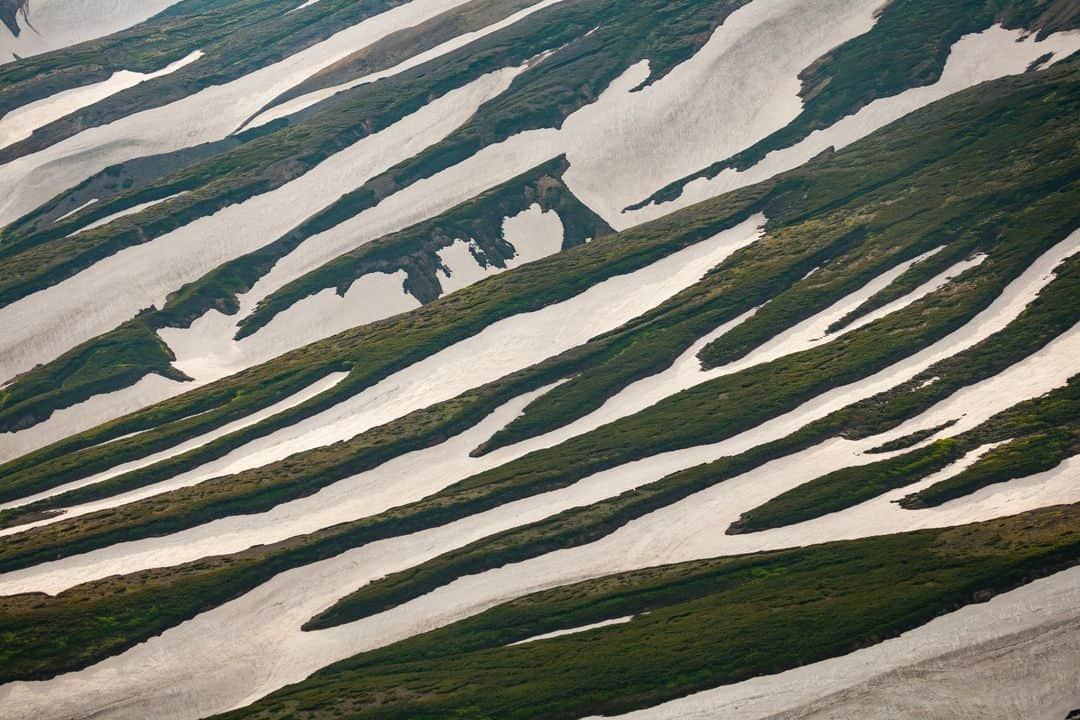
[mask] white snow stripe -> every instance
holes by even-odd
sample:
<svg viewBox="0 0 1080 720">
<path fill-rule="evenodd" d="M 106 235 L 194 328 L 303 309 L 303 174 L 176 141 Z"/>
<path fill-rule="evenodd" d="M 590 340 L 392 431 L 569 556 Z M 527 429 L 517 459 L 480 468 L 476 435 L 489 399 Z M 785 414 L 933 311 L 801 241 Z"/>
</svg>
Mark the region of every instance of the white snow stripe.
<svg viewBox="0 0 1080 720">
<path fill-rule="evenodd" d="M 618 618 L 606 620 L 582 626 L 554 631 L 537 635 L 509 644 L 509 646 L 515 646 L 542 640 L 555 638 L 610 626 L 624 624 L 628 623 L 634 619 L 634 616 L 626 616 Z"/>
<path fill-rule="evenodd" d="M 1080 568 L 1073 568 L 992 598 L 989 602 L 968 605 L 894 638 L 843 656 L 778 673 L 711 689 L 650 708 L 616 716 L 620 720 L 713 720 L 722 716 L 754 720 L 786 716 L 821 720 L 858 717 L 870 720 L 891 720 L 898 717 L 937 717 L 940 713 L 1017 718 L 1063 718 L 1073 706 L 1060 703 L 1075 700 L 1075 669 L 1080 659 Z M 1042 649 L 1033 652 L 1032 642 Z"/>
<path fill-rule="evenodd" d="M 59 222 L 81 211 L 99 201 L 98 198 L 93 198 L 64 213 L 56 218 L 54 222 Z"/>
<path fill-rule="evenodd" d="M 119 218 L 138 213 L 148 208 L 186 194 L 187 191 L 182 191 L 158 199 L 140 203 L 125 209 L 116 212 L 94 221 L 66 236 L 68 237 L 103 226 Z"/>
<path fill-rule="evenodd" d="M 442 268 L 438 270 L 437 277 L 445 295 L 511 268 L 545 257 L 560 251 L 563 241 L 563 226 L 556 211 L 542 211 L 538 202 L 511 218 L 505 218 L 503 225 L 503 237 L 517 251 L 514 257 L 507 260 L 502 268 L 490 263 L 483 267 L 479 265 L 472 251 L 475 247 L 473 242 L 460 239 L 437 253 L 441 262 L 449 274 Z"/>
</svg>

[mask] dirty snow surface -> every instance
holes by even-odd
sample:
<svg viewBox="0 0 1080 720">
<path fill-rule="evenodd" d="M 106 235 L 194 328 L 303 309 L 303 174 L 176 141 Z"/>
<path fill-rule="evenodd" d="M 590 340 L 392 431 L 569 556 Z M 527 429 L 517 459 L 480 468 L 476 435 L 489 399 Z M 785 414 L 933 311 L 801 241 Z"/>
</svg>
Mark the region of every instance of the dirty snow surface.
<svg viewBox="0 0 1080 720">
<path fill-rule="evenodd" d="M 570 720 L 991 718 L 1065 720 L 1080 704 L 1080 164 L 1079 9 L 1068 0 L 945 7 L 927 0 L 391 0 L 364 4 L 335 0 L 29 0 L 0 0 L 0 720 L 403 717 L 556 717 Z"/>
</svg>

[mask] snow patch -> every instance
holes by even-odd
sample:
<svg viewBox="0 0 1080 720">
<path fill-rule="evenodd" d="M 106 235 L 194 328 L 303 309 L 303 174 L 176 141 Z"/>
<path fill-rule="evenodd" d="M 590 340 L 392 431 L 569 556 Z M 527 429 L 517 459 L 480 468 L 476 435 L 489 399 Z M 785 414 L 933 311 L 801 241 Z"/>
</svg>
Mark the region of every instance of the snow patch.
<svg viewBox="0 0 1080 720">
<path fill-rule="evenodd" d="M 632 616 L 626 616 L 624 617 L 606 620 L 582 626 L 550 632 L 533 636 L 526 639 L 509 644 L 509 646 L 514 646 L 552 638 L 561 637 L 567 635 L 580 633 L 599 628 L 628 623 L 635 618 Z"/>
<path fill-rule="evenodd" d="M 167 201 L 185 194 L 188 191 L 182 191 L 162 198 L 141 203 L 108 215 L 93 222 L 69 234 L 67 237 L 105 225 L 119 218 L 138 213 L 148 208 Z"/>
</svg>

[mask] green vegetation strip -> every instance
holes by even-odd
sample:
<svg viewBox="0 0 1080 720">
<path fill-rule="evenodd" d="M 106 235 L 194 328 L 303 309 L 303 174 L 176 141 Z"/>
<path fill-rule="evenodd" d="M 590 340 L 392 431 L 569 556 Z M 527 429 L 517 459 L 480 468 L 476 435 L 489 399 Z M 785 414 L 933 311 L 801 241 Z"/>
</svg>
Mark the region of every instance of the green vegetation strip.
<svg viewBox="0 0 1080 720">
<path fill-rule="evenodd" d="M 172 380 L 183 381 L 191 379 L 171 365 L 176 356 L 148 325 L 144 314 L 87 344 L 80 345 L 47 365 L 40 365 L 20 376 L 10 385 L 0 390 L 0 432 L 13 432 L 36 424 L 47 411 L 50 415 L 53 408 L 70 406 L 87 399 L 90 395 L 110 392 L 130 386 L 149 373 L 155 373 Z"/>
<path fill-rule="evenodd" d="M 901 499 L 901 506 L 910 509 L 932 507 L 969 494 L 990 485 L 1037 474 L 1055 468 L 1063 461 L 1080 452 L 1080 423 L 1074 422 L 1062 427 L 1054 427 L 1042 432 L 1012 440 L 1004 445 L 991 450 L 970 467 L 953 477 L 934 484 L 927 488 Z M 1080 406 L 1073 406 L 1074 417 L 1080 417 Z"/>
<path fill-rule="evenodd" d="M 1074 505 L 1039 510 L 1011 517 L 948 529 L 915 532 L 774 552 L 684 563 L 624 573 L 554 589 L 507 602 L 472 618 L 342 661 L 247 707 L 218 716 L 232 720 L 352 718 L 577 718 L 592 714 L 615 715 L 711 688 L 840 656 L 915 628 L 942 614 L 1075 565 L 1080 558 L 1080 510 Z M 630 623 L 514 646 L 508 645 L 534 635 L 632 615 Z"/>
<path fill-rule="evenodd" d="M 915 451 L 867 465 L 841 468 L 790 490 L 743 514 L 740 519 L 729 527 L 728 534 L 752 532 L 794 524 L 852 507 L 898 487 L 902 487 L 942 469 L 963 457 L 965 449 L 962 443 L 952 437 Z"/>
<path fill-rule="evenodd" d="M 185 0 L 131 29 L 0 67 L 0 113 L 73 87 L 107 79 L 114 71 L 126 70 L 153 72 L 197 49 L 205 53 L 199 61 L 168 75 L 154 79 L 75 112 L 37 130 L 31 137 L 0 150 L 0 164 L 41 150 L 87 128 L 104 125 L 134 113 L 160 107 L 215 85 L 222 85 L 288 57 L 368 18 L 403 4 L 406 0 L 323 0 L 302 13 L 288 13 L 298 5 L 290 0 Z"/>
<path fill-rule="evenodd" d="M 869 454 L 878 454 L 887 453 L 912 447 L 950 427 L 958 422 L 959 418 L 957 418 L 933 427 L 923 429 L 881 444 L 866 451 Z"/>
</svg>

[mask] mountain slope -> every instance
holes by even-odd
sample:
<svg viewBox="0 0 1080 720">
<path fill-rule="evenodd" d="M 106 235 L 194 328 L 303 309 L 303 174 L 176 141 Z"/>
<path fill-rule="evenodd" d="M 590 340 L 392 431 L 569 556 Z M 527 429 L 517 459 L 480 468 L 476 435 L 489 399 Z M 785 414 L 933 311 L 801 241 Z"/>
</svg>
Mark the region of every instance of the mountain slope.
<svg viewBox="0 0 1080 720">
<path fill-rule="evenodd" d="M 0 66 L 0 589 L 0 717 L 560 717 L 802 716 L 1063 717 L 1080 703 L 1075 685 L 1080 483 L 1076 422 L 1080 257 L 1080 34 L 1075 2 L 962 2 L 944 11 L 919 0 L 742 2 L 583 0 L 248 0 L 184 0 L 124 30 Z M 49 0 L 77 17 L 77 0 Z"/>
</svg>

